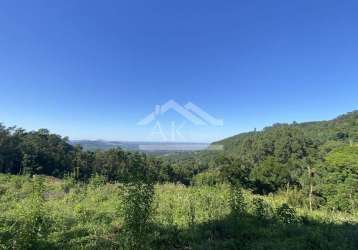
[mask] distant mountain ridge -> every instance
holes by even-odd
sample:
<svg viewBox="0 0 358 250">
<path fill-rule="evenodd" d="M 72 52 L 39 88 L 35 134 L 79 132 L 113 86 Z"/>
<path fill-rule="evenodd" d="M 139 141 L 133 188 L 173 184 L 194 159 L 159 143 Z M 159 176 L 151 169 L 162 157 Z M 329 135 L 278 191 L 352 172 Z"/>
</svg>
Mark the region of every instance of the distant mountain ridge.
<svg viewBox="0 0 358 250">
<path fill-rule="evenodd" d="M 119 147 L 126 150 L 134 150 L 138 149 L 139 142 L 135 143 L 136 142 L 115 141 L 95 140 L 72 140 L 69 142 L 73 145 L 80 145 L 82 146 L 84 150 L 107 150 L 113 148 L 117 148 Z"/>
<path fill-rule="evenodd" d="M 169 151 L 190 151 L 201 150 L 206 148 L 211 144 L 207 143 L 199 143 L 177 142 L 151 142 L 129 141 L 116 141 L 94 140 L 72 140 L 69 142 L 73 145 L 81 145 L 84 150 L 88 150 L 92 151 L 99 150 L 107 150 L 115 148 L 120 148 L 124 150 L 135 151 L 151 152 L 164 151 L 162 152 Z M 166 151 L 166 145 L 169 148 Z M 178 150 L 174 149 L 178 147 Z"/>
</svg>

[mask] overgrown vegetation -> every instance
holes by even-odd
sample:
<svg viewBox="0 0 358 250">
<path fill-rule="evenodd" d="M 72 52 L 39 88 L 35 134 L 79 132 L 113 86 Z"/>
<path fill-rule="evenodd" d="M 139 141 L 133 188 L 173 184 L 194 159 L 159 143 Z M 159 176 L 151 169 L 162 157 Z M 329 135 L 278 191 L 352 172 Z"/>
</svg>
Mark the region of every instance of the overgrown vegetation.
<svg viewBox="0 0 358 250">
<path fill-rule="evenodd" d="M 64 185 L 64 181 L 52 178 L 0 175 L 1 185 L 0 246 L 4 249 L 356 249 L 358 242 L 358 215 L 331 211 L 322 209 L 311 212 L 306 208 L 294 207 L 285 194 L 266 196 L 255 195 L 247 191 L 224 184 L 213 186 L 198 186 L 188 187 L 178 184 L 163 184 L 150 187 L 150 183 L 133 183 L 129 185 L 120 183 L 95 185 L 78 183 L 70 187 Z"/>
</svg>

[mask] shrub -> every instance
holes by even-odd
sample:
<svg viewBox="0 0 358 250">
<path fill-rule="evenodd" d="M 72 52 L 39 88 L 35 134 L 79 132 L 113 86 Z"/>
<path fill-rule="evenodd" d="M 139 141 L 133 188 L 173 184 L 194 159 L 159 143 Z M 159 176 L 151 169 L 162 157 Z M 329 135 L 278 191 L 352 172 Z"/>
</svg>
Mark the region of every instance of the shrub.
<svg viewBox="0 0 358 250">
<path fill-rule="evenodd" d="M 70 190 L 75 187 L 76 183 L 75 179 L 70 175 L 65 175 L 65 177 L 64 178 L 61 186 L 63 190 L 65 193 L 69 193 Z"/>
<path fill-rule="evenodd" d="M 262 198 L 256 197 L 253 200 L 253 211 L 254 215 L 260 219 L 268 218 L 269 216 L 270 211 L 270 207 L 268 203 L 263 200 Z"/>
<path fill-rule="evenodd" d="M 89 185 L 94 188 L 95 188 L 105 185 L 106 181 L 106 178 L 104 176 L 97 174 L 96 174 L 92 176 L 89 181 Z"/>
<path fill-rule="evenodd" d="M 296 211 L 292 208 L 286 203 L 285 203 L 276 209 L 276 214 L 279 220 L 285 224 L 292 224 L 298 222 L 297 216 L 296 215 Z"/>
<path fill-rule="evenodd" d="M 124 234 L 122 239 L 126 242 L 129 249 L 146 249 L 148 229 L 149 229 L 149 223 L 152 213 L 152 205 L 154 193 L 154 188 L 153 184 L 136 181 L 138 182 L 126 183 L 124 186 L 123 199 L 122 210 L 122 214 L 124 222 Z"/>
<path fill-rule="evenodd" d="M 193 185 L 199 186 L 203 185 L 214 186 L 223 182 L 221 177 L 220 175 L 220 171 L 216 170 L 207 170 L 207 171 L 200 173 L 194 176 L 192 182 Z"/>
<path fill-rule="evenodd" d="M 246 207 L 247 205 L 245 201 L 245 200 L 241 186 L 237 185 L 231 185 L 230 189 L 230 193 L 229 202 L 232 213 L 236 214 L 242 214 L 246 211 Z"/>
<path fill-rule="evenodd" d="M 40 176 L 34 176 L 32 180 L 32 192 L 30 196 L 25 201 L 22 206 L 18 206 L 17 217 L 15 220 L 15 227 L 14 236 L 12 241 L 12 245 L 16 248 L 23 249 L 45 249 L 48 243 L 47 239 L 49 232 L 51 223 L 45 206 L 44 191 L 45 191 L 44 178 Z"/>
<path fill-rule="evenodd" d="M 307 195 L 305 195 L 305 193 L 300 190 L 297 190 L 296 188 L 291 190 L 290 190 L 287 192 L 281 192 L 282 196 L 286 196 L 287 198 L 287 202 L 290 206 L 299 207 L 303 207 L 307 205 L 308 207 L 307 200 Z"/>
</svg>

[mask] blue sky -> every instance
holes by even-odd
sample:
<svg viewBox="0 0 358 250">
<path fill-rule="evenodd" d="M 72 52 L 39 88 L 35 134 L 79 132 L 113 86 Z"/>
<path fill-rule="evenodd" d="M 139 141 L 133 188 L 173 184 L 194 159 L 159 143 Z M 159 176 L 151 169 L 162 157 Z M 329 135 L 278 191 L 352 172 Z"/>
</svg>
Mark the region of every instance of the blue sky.
<svg viewBox="0 0 358 250">
<path fill-rule="evenodd" d="M 140 127 L 135 124 L 153 110 L 154 106 L 172 99 L 183 105 L 190 101 L 199 106 L 213 116 L 224 120 L 224 127 L 198 127 L 186 124 L 181 132 L 186 134 L 188 141 L 211 141 L 256 128 L 262 128 L 276 122 L 308 121 L 334 118 L 335 116 L 358 108 L 358 1 L 201 1 L 159 1 L 155 0 L 109 1 L 28 1 L 6 0 L 0 2 L 0 121 L 9 126 L 16 125 L 30 130 L 45 127 L 56 133 L 79 139 L 148 140 L 148 134 L 154 126 Z M 182 122 L 182 118 L 174 114 L 161 117 L 161 123 Z"/>
</svg>

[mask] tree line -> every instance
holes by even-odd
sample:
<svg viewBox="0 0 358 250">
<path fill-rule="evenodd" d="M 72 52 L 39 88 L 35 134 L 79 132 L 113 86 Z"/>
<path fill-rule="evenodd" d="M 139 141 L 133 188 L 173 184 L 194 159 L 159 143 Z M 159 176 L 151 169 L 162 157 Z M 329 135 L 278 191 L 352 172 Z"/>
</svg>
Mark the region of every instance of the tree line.
<svg viewBox="0 0 358 250">
<path fill-rule="evenodd" d="M 83 150 L 80 145 L 71 145 L 67 137 L 62 137 L 59 135 L 51 133 L 46 129 L 42 129 L 28 132 L 21 128 L 0 126 L 0 172 L 13 174 L 42 175 L 48 175 L 60 178 L 70 174 L 74 179 L 85 181 L 95 175 L 103 175 L 107 181 L 116 182 L 114 181 L 122 182 L 128 179 L 132 170 L 141 167 L 141 171 L 147 176 L 158 182 L 180 182 L 188 185 L 195 172 L 194 162 L 186 164 L 185 169 L 181 165 L 170 160 L 164 160 L 159 157 L 147 155 L 143 153 L 126 151 L 120 148 L 116 148 L 103 151 L 99 150 L 95 151 L 91 151 Z"/>
</svg>

